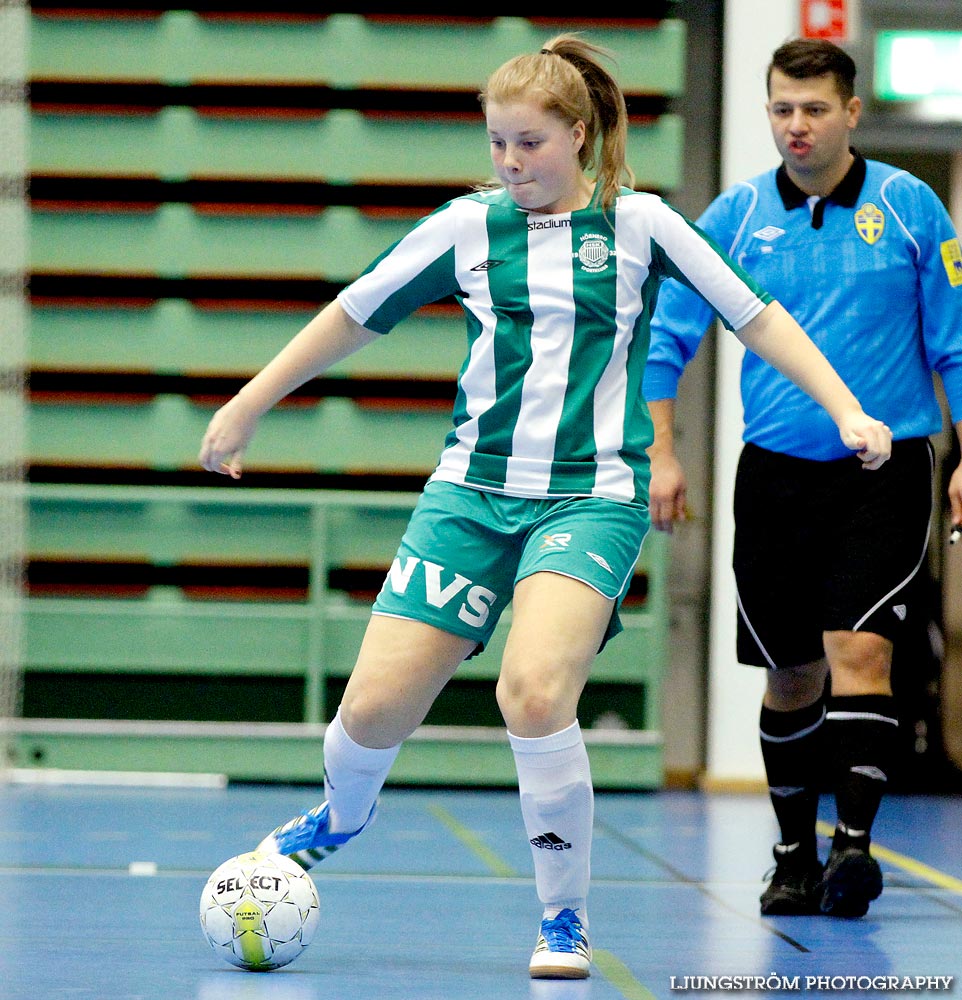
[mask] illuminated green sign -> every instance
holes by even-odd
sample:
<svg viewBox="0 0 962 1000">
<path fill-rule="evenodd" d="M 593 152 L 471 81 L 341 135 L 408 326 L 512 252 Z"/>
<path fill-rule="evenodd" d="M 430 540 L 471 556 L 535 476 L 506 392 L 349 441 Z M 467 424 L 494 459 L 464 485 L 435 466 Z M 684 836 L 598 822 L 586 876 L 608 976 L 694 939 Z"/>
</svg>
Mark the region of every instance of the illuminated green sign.
<svg viewBox="0 0 962 1000">
<path fill-rule="evenodd" d="M 936 31 L 881 31 L 876 34 L 874 94 L 882 100 L 916 100 L 932 97 L 962 97 L 962 32 Z"/>
</svg>

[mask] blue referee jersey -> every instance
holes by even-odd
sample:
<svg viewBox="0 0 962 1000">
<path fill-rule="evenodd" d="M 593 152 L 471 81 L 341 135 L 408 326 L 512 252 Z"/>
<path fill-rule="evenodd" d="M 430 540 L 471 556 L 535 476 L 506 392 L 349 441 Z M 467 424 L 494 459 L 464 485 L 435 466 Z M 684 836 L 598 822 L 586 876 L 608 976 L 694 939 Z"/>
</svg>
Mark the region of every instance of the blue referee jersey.
<svg viewBox="0 0 962 1000">
<path fill-rule="evenodd" d="M 962 420 L 962 253 L 950 217 L 932 189 L 908 172 L 855 154 L 855 163 L 831 195 L 822 199 L 806 196 L 790 179 L 783 165 L 730 188 L 714 200 L 697 223 L 795 317 L 823 352 L 869 414 L 888 423 L 896 440 L 939 433 L 943 423 L 931 372 L 940 374 L 954 421 Z M 752 352 L 746 351 L 740 379 L 745 422 L 744 440 L 773 451 L 813 460 L 829 460 L 849 455 L 830 416 L 805 393 Z M 651 328 L 651 348 L 643 386 L 646 400 L 674 398 L 684 365 L 692 358 L 713 316 L 704 302 L 674 280 L 662 287 Z"/>
</svg>

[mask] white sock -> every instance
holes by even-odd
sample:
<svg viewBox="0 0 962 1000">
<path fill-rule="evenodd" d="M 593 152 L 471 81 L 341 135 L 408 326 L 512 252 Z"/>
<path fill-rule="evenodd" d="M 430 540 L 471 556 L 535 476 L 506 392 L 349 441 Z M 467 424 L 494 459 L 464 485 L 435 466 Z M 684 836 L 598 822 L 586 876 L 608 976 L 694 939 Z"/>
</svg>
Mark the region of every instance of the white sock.
<svg viewBox="0 0 962 1000">
<path fill-rule="evenodd" d="M 344 729 L 339 711 L 326 729 L 324 741 L 324 787 L 330 810 L 330 828 L 332 832 L 353 832 L 359 829 L 366 821 L 399 751 L 400 745 L 384 749 L 363 747 L 354 741 Z"/>
<path fill-rule="evenodd" d="M 593 823 L 593 792 L 588 757 L 578 721 L 560 732 L 542 738 L 523 738 L 508 734 L 517 769 L 523 819 L 532 850 L 538 895 L 545 907 L 545 916 L 554 917 L 563 907 L 576 910 L 583 925 L 587 927 L 586 899 L 590 880 L 590 860 Z"/>
</svg>

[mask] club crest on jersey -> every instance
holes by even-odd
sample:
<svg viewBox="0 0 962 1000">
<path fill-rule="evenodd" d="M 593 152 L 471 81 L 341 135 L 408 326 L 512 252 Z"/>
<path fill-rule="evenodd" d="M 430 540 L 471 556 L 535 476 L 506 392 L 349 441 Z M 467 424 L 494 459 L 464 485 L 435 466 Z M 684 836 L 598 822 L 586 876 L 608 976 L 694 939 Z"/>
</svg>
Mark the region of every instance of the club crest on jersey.
<svg viewBox="0 0 962 1000">
<path fill-rule="evenodd" d="M 869 202 L 862 205 L 860 209 L 855 213 L 854 220 L 856 229 L 860 237 L 869 245 L 874 245 L 882 236 L 885 225 L 885 215 L 874 203 Z"/>
<path fill-rule="evenodd" d="M 607 269 L 609 257 L 613 255 L 615 251 L 609 248 L 606 235 L 594 233 L 587 233 L 581 236 L 581 245 L 577 252 L 577 257 L 581 265 L 582 270 L 591 273 L 601 272 Z"/>
</svg>

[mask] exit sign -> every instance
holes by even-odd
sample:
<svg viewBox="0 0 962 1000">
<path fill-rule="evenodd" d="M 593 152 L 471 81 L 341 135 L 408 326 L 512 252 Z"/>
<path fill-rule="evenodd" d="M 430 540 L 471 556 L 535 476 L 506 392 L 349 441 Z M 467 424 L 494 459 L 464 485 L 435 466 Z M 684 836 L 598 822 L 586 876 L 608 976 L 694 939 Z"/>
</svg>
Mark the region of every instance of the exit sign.
<svg viewBox="0 0 962 1000">
<path fill-rule="evenodd" d="M 874 86 L 875 96 L 883 100 L 916 100 L 932 97 L 962 97 L 962 32 L 940 31 L 880 31 L 876 36 Z"/>
<path fill-rule="evenodd" d="M 849 15 L 849 0 L 800 0 L 800 15 L 801 35 L 805 38 L 828 39 L 837 42 L 849 41 L 850 32 Z"/>
</svg>

